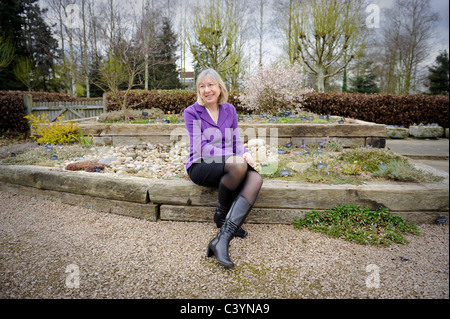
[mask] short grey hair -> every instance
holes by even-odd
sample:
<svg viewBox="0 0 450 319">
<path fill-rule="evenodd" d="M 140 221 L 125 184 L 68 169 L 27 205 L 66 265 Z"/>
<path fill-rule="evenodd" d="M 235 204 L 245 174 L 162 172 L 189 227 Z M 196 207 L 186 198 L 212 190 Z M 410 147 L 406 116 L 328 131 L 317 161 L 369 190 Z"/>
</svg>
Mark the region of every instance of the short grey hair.
<svg viewBox="0 0 450 319">
<path fill-rule="evenodd" d="M 227 102 L 228 100 L 228 90 L 227 90 L 224 82 L 218 72 L 213 69 L 210 68 L 202 71 L 197 78 L 196 86 L 197 88 L 197 101 L 200 105 L 204 106 L 204 102 L 201 96 L 200 91 L 199 84 L 207 77 L 209 77 L 213 79 L 219 86 L 221 90 L 221 93 L 218 99 L 218 103 L 219 105 Z"/>
</svg>

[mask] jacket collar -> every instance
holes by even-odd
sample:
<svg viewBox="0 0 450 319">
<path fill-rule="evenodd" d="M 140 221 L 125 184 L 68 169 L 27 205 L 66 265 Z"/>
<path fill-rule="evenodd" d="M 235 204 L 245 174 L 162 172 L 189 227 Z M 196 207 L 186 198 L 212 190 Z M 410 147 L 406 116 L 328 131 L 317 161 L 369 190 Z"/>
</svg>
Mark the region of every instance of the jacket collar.
<svg viewBox="0 0 450 319">
<path fill-rule="evenodd" d="M 227 116 L 224 114 L 224 109 L 221 104 L 220 106 L 219 104 L 219 114 L 218 123 L 216 124 L 211 117 L 206 109 L 206 107 L 202 106 L 196 102 L 195 107 L 196 111 L 200 114 L 201 119 L 207 122 L 211 125 L 216 127 L 220 127 Z"/>
</svg>

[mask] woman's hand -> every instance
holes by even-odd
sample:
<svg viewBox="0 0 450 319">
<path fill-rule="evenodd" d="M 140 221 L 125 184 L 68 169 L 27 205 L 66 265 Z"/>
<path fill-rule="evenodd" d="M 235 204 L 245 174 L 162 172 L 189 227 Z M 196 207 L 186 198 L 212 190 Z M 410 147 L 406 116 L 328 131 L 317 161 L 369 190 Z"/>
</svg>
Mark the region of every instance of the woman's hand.
<svg viewBox="0 0 450 319">
<path fill-rule="evenodd" d="M 243 156 L 246 161 L 251 167 L 255 168 L 255 163 L 253 159 L 251 154 L 248 152 L 247 152 L 243 154 Z"/>
</svg>

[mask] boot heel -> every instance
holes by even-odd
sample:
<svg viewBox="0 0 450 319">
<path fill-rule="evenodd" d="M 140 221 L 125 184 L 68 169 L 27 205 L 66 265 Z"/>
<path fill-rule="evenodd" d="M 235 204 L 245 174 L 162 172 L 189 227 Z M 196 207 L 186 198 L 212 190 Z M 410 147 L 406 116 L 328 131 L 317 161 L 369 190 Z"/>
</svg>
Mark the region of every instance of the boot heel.
<svg viewBox="0 0 450 319">
<path fill-rule="evenodd" d="M 209 246 L 207 252 L 206 257 L 210 258 L 211 257 L 214 255 L 213 251 Z"/>
</svg>

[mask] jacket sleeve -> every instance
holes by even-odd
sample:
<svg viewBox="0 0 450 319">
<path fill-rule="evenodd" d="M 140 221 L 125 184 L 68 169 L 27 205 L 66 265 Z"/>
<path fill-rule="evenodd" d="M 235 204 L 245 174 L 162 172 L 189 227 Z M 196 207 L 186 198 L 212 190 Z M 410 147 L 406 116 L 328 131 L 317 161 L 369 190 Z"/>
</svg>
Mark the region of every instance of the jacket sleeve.
<svg viewBox="0 0 450 319">
<path fill-rule="evenodd" d="M 237 133 L 234 135 L 235 140 L 233 144 L 234 145 L 233 150 L 235 154 L 241 156 L 245 153 L 249 152 L 248 151 L 244 146 L 240 138 L 239 130 L 237 113 L 235 108 L 236 107 L 232 106 L 233 115 L 232 130 Z"/>
</svg>

